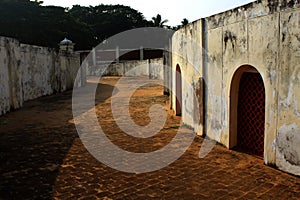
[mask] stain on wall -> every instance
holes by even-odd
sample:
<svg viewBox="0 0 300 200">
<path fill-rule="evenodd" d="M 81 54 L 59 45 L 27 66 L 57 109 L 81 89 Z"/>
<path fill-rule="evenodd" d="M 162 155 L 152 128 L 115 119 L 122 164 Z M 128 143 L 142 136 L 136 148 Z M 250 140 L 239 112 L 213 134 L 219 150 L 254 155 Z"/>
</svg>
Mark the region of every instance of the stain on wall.
<svg viewBox="0 0 300 200">
<path fill-rule="evenodd" d="M 300 141 L 300 130 L 299 126 L 295 123 L 293 123 L 293 124 L 281 126 L 278 131 L 277 146 L 277 160 L 279 168 L 286 171 L 293 171 L 294 174 L 299 175 L 300 175 L 300 145 L 299 147 Z"/>
</svg>

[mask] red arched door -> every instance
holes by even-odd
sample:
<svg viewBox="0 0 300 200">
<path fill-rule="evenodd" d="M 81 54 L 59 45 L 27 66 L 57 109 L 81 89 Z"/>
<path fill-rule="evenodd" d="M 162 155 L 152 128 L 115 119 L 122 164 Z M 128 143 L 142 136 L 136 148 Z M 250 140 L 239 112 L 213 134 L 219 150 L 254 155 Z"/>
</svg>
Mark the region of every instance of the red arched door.
<svg viewBox="0 0 300 200">
<path fill-rule="evenodd" d="M 182 111 L 181 112 L 182 102 L 182 81 L 181 70 L 179 65 L 177 65 L 176 68 L 176 115 L 181 115 Z"/>
<path fill-rule="evenodd" d="M 265 89 L 262 77 L 259 73 L 249 72 L 244 72 L 241 77 L 239 86 L 238 99 L 237 127 L 237 145 L 239 149 L 248 153 L 263 157 L 264 151 L 264 141 L 265 119 Z"/>
</svg>

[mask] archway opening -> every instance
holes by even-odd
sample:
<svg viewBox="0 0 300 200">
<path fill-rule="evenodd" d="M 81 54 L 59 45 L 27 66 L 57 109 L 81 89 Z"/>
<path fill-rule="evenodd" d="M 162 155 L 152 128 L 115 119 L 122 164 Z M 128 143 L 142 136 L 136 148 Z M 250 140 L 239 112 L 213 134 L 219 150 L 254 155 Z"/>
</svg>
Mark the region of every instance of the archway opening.
<svg viewBox="0 0 300 200">
<path fill-rule="evenodd" d="M 182 114 L 182 78 L 180 66 L 177 63 L 176 70 L 176 115 L 179 116 Z"/>
<path fill-rule="evenodd" d="M 265 89 L 263 80 L 261 76 L 258 71 L 254 68 L 250 66 L 244 66 L 237 70 L 233 78 L 231 87 L 230 104 L 230 148 L 234 147 L 238 150 L 261 157 L 263 157 L 264 153 L 265 120 Z"/>
</svg>

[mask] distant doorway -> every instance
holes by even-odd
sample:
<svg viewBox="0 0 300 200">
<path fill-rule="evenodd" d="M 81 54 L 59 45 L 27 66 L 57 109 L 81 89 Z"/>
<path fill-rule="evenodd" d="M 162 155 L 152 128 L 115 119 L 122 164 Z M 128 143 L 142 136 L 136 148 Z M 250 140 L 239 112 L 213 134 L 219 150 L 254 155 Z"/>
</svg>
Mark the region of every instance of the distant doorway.
<svg viewBox="0 0 300 200">
<path fill-rule="evenodd" d="M 176 68 L 176 115 L 179 116 L 182 114 L 182 79 L 181 70 L 179 65 L 177 65 Z"/>
<path fill-rule="evenodd" d="M 261 157 L 263 157 L 264 153 L 265 112 L 265 89 L 262 77 L 255 68 L 249 66 L 245 68 L 242 68 L 236 72 L 232 85 L 231 94 L 231 132 L 231 136 L 236 138 L 231 138 L 232 146 L 236 146 L 238 150 Z"/>
</svg>

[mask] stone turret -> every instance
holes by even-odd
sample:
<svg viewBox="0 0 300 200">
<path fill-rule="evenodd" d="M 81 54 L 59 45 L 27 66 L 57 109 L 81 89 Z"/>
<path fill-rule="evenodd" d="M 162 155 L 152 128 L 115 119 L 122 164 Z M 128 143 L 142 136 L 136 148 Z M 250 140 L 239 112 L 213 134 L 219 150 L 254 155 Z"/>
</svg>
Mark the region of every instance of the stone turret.
<svg viewBox="0 0 300 200">
<path fill-rule="evenodd" d="M 73 53 L 74 51 L 74 49 L 75 43 L 74 43 L 70 40 L 66 38 L 60 42 L 60 52 L 63 53 Z"/>
</svg>

